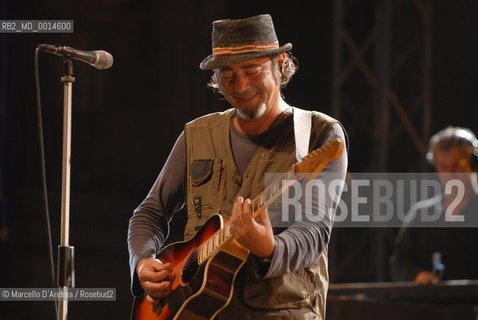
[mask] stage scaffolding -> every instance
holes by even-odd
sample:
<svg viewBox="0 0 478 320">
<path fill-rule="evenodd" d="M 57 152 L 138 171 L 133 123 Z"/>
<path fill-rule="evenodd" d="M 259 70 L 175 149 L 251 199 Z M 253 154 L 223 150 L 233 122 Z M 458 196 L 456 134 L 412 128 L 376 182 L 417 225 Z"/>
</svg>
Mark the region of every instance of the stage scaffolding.
<svg viewBox="0 0 478 320">
<path fill-rule="evenodd" d="M 350 137 L 349 172 L 421 172 L 427 169 L 424 159 L 431 128 L 432 52 L 432 0 L 426 0 L 333 0 L 334 10 L 332 45 L 332 84 L 331 93 L 332 115 L 343 123 Z M 396 230 L 373 228 L 357 230 L 346 228 L 336 228 L 333 233 L 330 253 L 332 282 L 355 281 L 388 281 L 388 259 Z"/>
</svg>

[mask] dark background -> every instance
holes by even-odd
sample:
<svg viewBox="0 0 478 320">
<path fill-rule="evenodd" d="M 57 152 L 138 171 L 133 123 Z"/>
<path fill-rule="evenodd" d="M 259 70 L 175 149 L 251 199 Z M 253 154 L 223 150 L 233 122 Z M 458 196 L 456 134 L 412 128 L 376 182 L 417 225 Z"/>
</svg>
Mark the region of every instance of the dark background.
<svg viewBox="0 0 478 320">
<path fill-rule="evenodd" d="M 35 47 L 40 43 L 61 44 L 84 50 L 104 49 L 113 55 L 115 62 L 110 70 L 99 71 L 78 61 L 74 65 L 76 80 L 73 93 L 71 212 L 70 242 L 76 249 L 76 287 L 111 287 L 117 289 L 117 302 L 70 302 L 70 319 L 115 317 L 123 319 L 128 317 L 131 303 L 126 235 L 128 222 L 133 210 L 147 194 L 185 122 L 203 114 L 228 108 L 227 103 L 205 86 L 211 74 L 198 68 L 200 61 L 210 53 L 211 21 L 224 18 L 240 18 L 268 12 L 273 16 L 280 43 L 293 42 L 293 52 L 300 62 L 300 70 L 283 93 L 290 104 L 331 114 L 331 82 L 333 1 L 295 1 L 287 3 L 248 1 L 133 1 L 129 0 L 71 1 L 15 1 L 1 0 L 0 19 L 74 19 L 73 34 L 0 34 L 0 98 L 1 138 L 0 287 L 50 287 L 46 227 L 41 198 L 40 162 L 35 101 L 33 60 Z M 465 126 L 477 131 L 478 81 L 478 4 L 472 0 L 448 1 L 433 1 L 432 100 L 431 128 L 433 133 L 449 125 Z M 59 239 L 63 87 L 61 82 L 62 62 L 59 57 L 40 53 L 40 70 L 48 186 L 55 256 Z M 388 281 L 388 273 L 377 277 L 373 266 L 386 260 L 374 256 L 363 230 L 337 229 L 335 233 L 330 274 L 333 282 L 358 281 Z M 397 119 L 392 117 L 391 122 L 397 124 L 394 141 L 390 141 L 387 168 L 391 171 L 406 172 L 421 169 L 427 170 L 422 154 L 415 149 Z M 417 13 L 408 7 L 412 1 L 404 0 L 392 18 L 392 58 L 418 30 Z M 350 136 L 349 172 L 376 171 L 367 148 L 372 124 L 365 123 Z M 53 304 L 44 302 L 0 302 L 0 319 L 29 319 L 36 315 L 53 320 Z M 375 1 L 370 0 L 357 3 L 345 22 L 358 42 L 373 24 Z M 354 79 L 347 88 L 352 96 L 362 97 L 365 104 L 349 101 L 340 118 L 345 127 L 357 127 L 357 122 L 367 110 L 367 86 Z M 412 55 L 403 72 L 395 74 L 390 84 L 398 93 L 407 96 L 416 90 L 407 79 L 421 77 L 414 66 L 421 63 Z M 388 233 L 382 238 L 387 251 L 393 234 Z M 172 229 L 179 229 L 183 221 L 180 217 Z"/>
</svg>

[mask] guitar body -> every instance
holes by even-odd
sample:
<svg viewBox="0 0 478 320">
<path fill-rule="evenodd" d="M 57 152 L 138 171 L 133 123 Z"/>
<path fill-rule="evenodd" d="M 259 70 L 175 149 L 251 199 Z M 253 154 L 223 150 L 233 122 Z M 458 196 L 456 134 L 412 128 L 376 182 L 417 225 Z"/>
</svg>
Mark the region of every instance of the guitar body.
<svg viewBox="0 0 478 320">
<path fill-rule="evenodd" d="M 239 245 L 231 238 L 214 254 L 205 262 L 199 265 L 197 255 L 197 248 L 204 243 L 220 229 L 223 224 L 221 216 L 215 215 L 208 220 L 195 236 L 187 241 L 172 243 L 158 253 L 157 258 L 164 263 L 171 263 L 171 271 L 168 278 L 171 283 L 171 292 L 170 296 L 162 300 L 160 304 L 154 305 L 142 298 L 136 298 L 133 309 L 132 319 L 139 320 L 155 320 L 186 319 L 190 320 L 199 319 L 211 319 L 227 306 L 232 296 L 234 281 L 238 272 L 247 259 L 248 251 Z"/>
</svg>

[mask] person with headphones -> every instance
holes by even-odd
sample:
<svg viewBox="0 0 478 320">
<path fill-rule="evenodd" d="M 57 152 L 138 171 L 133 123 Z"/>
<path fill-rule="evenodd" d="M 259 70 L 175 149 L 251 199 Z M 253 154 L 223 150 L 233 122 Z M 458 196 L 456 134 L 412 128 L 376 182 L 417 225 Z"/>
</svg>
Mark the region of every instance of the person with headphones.
<svg viewBox="0 0 478 320">
<path fill-rule="evenodd" d="M 413 281 L 419 284 L 427 284 L 441 279 L 478 279 L 478 251 L 475 247 L 478 243 L 478 231 L 474 223 L 469 223 L 463 227 L 450 226 L 440 227 L 419 227 L 416 221 L 412 220 L 403 225 L 397 235 L 394 252 L 390 260 L 391 276 L 393 281 Z M 458 188 L 453 188 L 434 197 L 417 203 L 407 216 L 415 216 L 419 210 L 436 207 L 453 216 L 463 215 L 470 222 L 476 222 L 478 217 L 478 182 L 477 178 L 478 160 L 478 140 L 472 131 L 466 128 L 458 127 L 448 127 L 433 135 L 430 140 L 427 159 L 434 168 L 441 184 L 444 189 L 447 182 L 453 179 L 459 179 L 464 185 L 463 193 L 458 197 L 457 192 Z"/>
</svg>

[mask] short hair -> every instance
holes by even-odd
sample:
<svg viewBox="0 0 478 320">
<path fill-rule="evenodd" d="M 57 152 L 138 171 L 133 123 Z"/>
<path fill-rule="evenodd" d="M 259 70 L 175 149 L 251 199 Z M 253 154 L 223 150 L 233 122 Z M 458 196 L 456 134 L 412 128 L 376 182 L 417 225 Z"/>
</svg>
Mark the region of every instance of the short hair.
<svg viewBox="0 0 478 320">
<path fill-rule="evenodd" d="M 293 53 L 288 52 L 284 61 L 283 64 L 279 65 L 278 60 L 278 56 L 271 57 L 272 65 L 272 69 L 274 78 L 281 88 L 285 87 L 293 76 L 298 70 L 299 66 L 298 60 L 291 54 Z M 215 69 L 207 85 L 215 91 L 220 92 L 220 80 L 219 69 Z"/>
<path fill-rule="evenodd" d="M 474 133 L 470 129 L 462 127 L 454 127 L 450 126 L 434 134 L 430 139 L 428 151 L 426 156 L 428 161 L 433 165 L 434 159 L 434 155 L 436 151 L 447 152 L 456 147 L 463 151 L 465 154 L 471 158 L 474 153 L 475 155 L 478 148 L 478 141 Z"/>
</svg>

